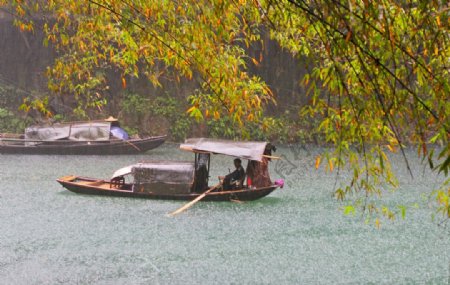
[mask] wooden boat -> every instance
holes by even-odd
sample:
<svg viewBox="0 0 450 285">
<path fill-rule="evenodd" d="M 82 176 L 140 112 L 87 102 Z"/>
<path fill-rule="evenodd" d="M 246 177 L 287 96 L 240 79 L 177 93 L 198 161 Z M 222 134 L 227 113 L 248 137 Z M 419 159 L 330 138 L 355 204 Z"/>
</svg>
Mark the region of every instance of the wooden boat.
<svg viewBox="0 0 450 285">
<path fill-rule="evenodd" d="M 166 136 L 156 136 L 142 139 L 137 139 L 123 140 L 113 139 L 106 141 L 88 141 L 76 142 L 59 140 L 61 141 L 31 141 L 35 144 L 27 145 L 30 141 L 29 140 L 15 139 L 0 139 L 0 153 L 5 154 L 34 154 L 45 155 L 49 154 L 56 155 L 107 155 L 130 154 L 135 154 L 142 153 L 155 148 L 164 143 Z"/>
<path fill-rule="evenodd" d="M 195 152 L 195 162 L 159 161 L 152 161 L 139 163 L 124 167 L 116 171 L 109 180 L 72 175 L 59 178 L 57 182 L 70 191 L 81 194 L 101 195 L 155 199 L 180 200 L 192 200 L 206 193 L 202 200 L 207 201 L 228 201 L 232 200 L 247 201 L 259 199 L 268 195 L 276 189 L 283 186 L 278 180 L 274 183 L 269 181 L 266 185 L 251 185 L 243 183 L 225 191 L 219 184 L 215 187 L 208 186 L 210 161 L 211 154 L 222 154 L 246 159 L 253 163 L 262 162 L 267 143 L 257 142 L 239 142 L 205 139 L 191 139 L 179 147 L 183 150 Z"/>
<path fill-rule="evenodd" d="M 177 200 L 193 200 L 203 193 L 164 193 L 158 192 L 154 193 L 150 192 L 145 192 L 133 191 L 133 185 L 129 183 L 120 184 L 110 180 L 100 180 L 93 178 L 74 176 L 68 176 L 57 179 L 57 180 L 61 185 L 70 191 L 81 194 L 100 195 L 123 197 L 145 198 L 150 199 Z M 268 195 L 280 186 L 278 185 L 271 186 L 252 189 L 244 189 L 224 191 L 216 191 L 210 192 L 201 200 L 206 201 L 230 201 L 234 200 L 241 201 L 249 201 L 256 200 Z"/>
<path fill-rule="evenodd" d="M 59 124 L 48 126 L 35 126 L 27 128 L 24 135 L 17 134 L 0 136 L 0 153 L 7 154 L 41 154 L 64 155 L 106 155 L 129 154 L 135 154 L 142 153 L 155 148 L 164 143 L 166 136 L 156 136 L 139 139 L 118 139 L 110 136 L 111 122 L 103 121 L 94 121 L 92 122 L 87 122 Z"/>
</svg>

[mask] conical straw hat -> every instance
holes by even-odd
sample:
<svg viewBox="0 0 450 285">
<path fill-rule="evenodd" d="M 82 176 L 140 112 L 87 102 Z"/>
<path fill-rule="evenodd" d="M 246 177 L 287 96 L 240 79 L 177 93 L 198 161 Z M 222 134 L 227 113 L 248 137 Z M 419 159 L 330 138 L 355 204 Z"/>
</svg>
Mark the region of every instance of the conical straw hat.
<svg viewBox="0 0 450 285">
<path fill-rule="evenodd" d="M 113 117 L 114 116 L 110 116 L 106 119 L 105 120 L 105 121 L 110 122 L 115 122 L 119 120 Z"/>
</svg>

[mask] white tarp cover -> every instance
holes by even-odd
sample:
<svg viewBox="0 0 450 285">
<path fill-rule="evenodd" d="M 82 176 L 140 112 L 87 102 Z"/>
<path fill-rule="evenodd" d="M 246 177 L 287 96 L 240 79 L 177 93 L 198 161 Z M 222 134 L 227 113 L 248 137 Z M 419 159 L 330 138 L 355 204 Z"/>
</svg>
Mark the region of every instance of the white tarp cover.
<svg viewBox="0 0 450 285">
<path fill-rule="evenodd" d="M 110 139 L 110 132 L 111 122 L 95 122 L 93 123 L 72 124 L 69 139 L 77 141 L 106 141 Z"/>
<path fill-rule="evenodd" d="M 25 129 L 25 139 L 32 140 L 53 140 L 66 139 L 69 137 L 70 133 L 70 125 L 55 125 L 51 126 L 32 126 Z"/>
<path fill-rule="evenodd" d="M 199 152 L 203 151 L 218 154 L 222 154 L 241 158 L 251 160 L 261 161 L 267 144 L 266 142 L 240 141 L 221 140 L 217 139 L 201 138 L 190 138 L 185 141 L 185 143 L 180 145 L 180 148 L 184 150 L 199 151 Z"/>
<path fill-rule="evenodd" d="M 30 140 L 39 140 L 48 141 L 64 139 L 68 139 L 74 141 L 106 141 L 110 139 L 110 132 L 111 122 L 89 122 L 85 123 L 59 124 L 48 126 L 32 126 L 25 129 L 25 139 Z"/>
<path fill-rule="evenodd" d="M 141 184 L 156 183 L 160 182 L 165 183 L 190 184 L 194 181 L 194 172 L 195 168 L 194 163 L 190 162 L 159 161 L 152 162 L 148 162 L 135 164 L 121 168 L 114 173 L 112 178 L 132 174 L 135 184 Z"/>
</svg>

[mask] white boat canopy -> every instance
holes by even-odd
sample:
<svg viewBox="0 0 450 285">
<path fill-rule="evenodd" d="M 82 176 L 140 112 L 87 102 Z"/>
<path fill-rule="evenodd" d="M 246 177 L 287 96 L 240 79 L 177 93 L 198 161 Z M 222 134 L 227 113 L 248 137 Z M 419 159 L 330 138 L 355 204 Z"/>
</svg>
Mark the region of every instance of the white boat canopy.
<svg viewBox="0 0 450 285">
<path fill-rule="evenodd" d="M 110 138 L 110 134 L 111 122 L 94 121 L 90 122 L 57 124 L 44 126 L 31 126 L 25 129 L 25 138 L 28 140 L 47 140 L 51 141 L 63 139 L 67 139 L 73 141 L 108 141 Z"/>
<path fill-rule="evenodd" d="M 263 156 L 267 143 L 268 142 L 240 141 L 222 140 L 218 139 L 200 138 L 190 138 L 185 141 L 185 143 L 180 145 L 180 149 L 199 153 L 203 152 L 217 154 L 221 154 L 230 156 L 237 157 L 249 160 L 262 161 Z"/>
<path fill-rule="evenodd" d="M 130 165 L 119 169 L 115 171 L 111 178 L 116 178 L 121 176 L 125 176 L 126 175 L 131 174 L 132 170 L 132 168 L 136 165 Z"/>
<path fill-rule="evenodd" d="M 165 161 L 150 161 L 148 162 L 138 163 L 121 168 L 114 172 L 112 179 L 114 178 L 131 174 L 133 177 L 136 183 L 155 183 L 159 182 L 170 183 L 192 183 L 194 178 L 194 172 L 195 168 L 193 162 Z"/>
</svg>

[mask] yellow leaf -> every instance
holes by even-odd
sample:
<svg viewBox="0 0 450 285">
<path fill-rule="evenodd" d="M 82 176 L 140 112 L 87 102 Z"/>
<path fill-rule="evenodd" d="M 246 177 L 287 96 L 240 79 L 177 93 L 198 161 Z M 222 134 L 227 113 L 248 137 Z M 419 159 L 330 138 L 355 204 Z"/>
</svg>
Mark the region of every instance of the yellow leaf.
<svg viewBox="0 0 450 285">
<path fill-rule="evenodd" d="M 395 152 L 394 148 L 390 145 L 385 146 L 388 148 L 390 152 L 394 153 Z"/>
<path fill-rule="evenodd" d="M 122 77 L 122 85 L 123 89 L 125 89 L 127 85 L 125 77 Z"/>
<path fill-rule="evenodd" d="M 151 17 L 152 13 L 152 10 L 148 8 L 145 10 L 145 15 L 147 19 Z"/>
<path fill-rule="evenodd" d="M 352 33 L 353 32 L 349 31 L 346 36 L 345 41 L 347 42 L 351 39 Z"/>
<path fill-rule="evenodd" d="M 380 221 L 377 217 L 375 221 L 375 227 L 376 225 L 377 229 L 379 229 L 381 225 L 380 222 Z"/>
<path fill-rule="evenodd" d="M 196 106 L 193 106 L 187 110 L 187 113 L 190 113 L 196 109 Z"/>
<path fill-rule="evenodd" d="M 389 33 L 390 41 L 393 45 L 395 42 L 395 36 L 393 30 L 394 29 L 389 28 Z"/>
<path fill-rule="evenodd" d="M 259 63 L 255 58 L 251 58 L 253 63 L 257 66 L 259 65 Z"/>
<path fill-rule="evenodd" d="M 408 46 L 407 49 L 407 53 L 410 55 L 414 54 L 413 53 L 411 47 Z"/>
<path fill-rule="evenodd" d="M 329 166 L 330 171 L 332 172 L 334 168 L 332 160 L 328 160 Z"/>
<path fill-rule="evenodd" d="M 437 15 L 436 20 L 438 27 L 441 27 L 441 23 L 439 15 L 438 17 Z"/>
<path fill-rule="evenodd" d="M 315 168 L 318 169 L 320 165 L 321 161 L 321 156 L 317 156 L 315 163 Z"/>
</svg>

